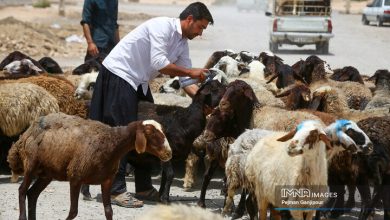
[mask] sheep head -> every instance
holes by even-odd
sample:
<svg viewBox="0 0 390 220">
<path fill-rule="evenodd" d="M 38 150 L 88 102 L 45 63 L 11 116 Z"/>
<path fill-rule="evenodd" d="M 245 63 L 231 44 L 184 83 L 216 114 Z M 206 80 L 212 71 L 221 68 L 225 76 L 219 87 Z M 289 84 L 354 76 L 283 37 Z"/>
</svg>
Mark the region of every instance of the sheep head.
<svg viewBox="0 0 390 220">
<path fill-rule="evenodd" d="M 243 132 L 247 128 L 249 128 L 252 115 L 254 108 L 260 104 L 251 87 L 245 82 L 240 80 L 236 80 L 228 85 L 224 94 L 219 104 L 218 108 L 216 108 L 210 116 L 206 126 L 205 136 L 206 136 L 208 140 L 212 140 L 216 138 L 225 137 L 227 136 L 236 137 Z"/>
<path fill-rule="evenodd" d="M 349 120 L 341 119 L 328 126 L 326 130 L 327 135 L 331 138 L 332 142 L 339 144 L 344 148 L 352 152 L 352 153 L 361 152 L 368 155 L 373 151 L 373 145 L 371 141 L 364 131 L 360 129 L 355 122 Z"/>
<path fill-rule="evenodd" d="M 225 86 L 218 81 L 216 80 L 210 80 L 201 86 L 197 92 L 193 99 L 193 102 L 198 103 L 202 103 L 204 108 L 204 111 L 206 115 L 210 113 L 210 108 L 213 108 L 217 106 L 226 90 L 226 86 Z"/>
<path fill-rule="evenodd" d="M 323 129 L 323 127 L 321 123 L 317 121 L 312 120 L 308 120 L 299 124 L 296 129 L 291 131 L 276 141 L 285 142 L 291 140 L 288 146 L 288 150 L 287 151 L 290 156 L 294 156 L 305 153 L 307 151 L 313 149 L 316 143 L 320 141 L 324 142 L 327 148 L 331 148 L 331 144 Z"/>
<path fill-rule="evenodd" d="M 146 120 L 141 123 L 143 124 L 138 125 L 136 132 L 135 149 L 139 154 L 146 152 L 158 157 L 163 161 L 169 161 L 172 157 L 172 151 L 166 137 L 162 130 L 162 126 L 157 122 L 153 120 Z"/>
<path fill-rule="evenodd" d="M 390 89 L 390 72 L 386 69 L 380 69 L 376 71 L 373 76 L 370 77 L 369 80 L 375 80 L 375 84 L 377 89 L 380 88 L 385 88 Z"/>
</svg>

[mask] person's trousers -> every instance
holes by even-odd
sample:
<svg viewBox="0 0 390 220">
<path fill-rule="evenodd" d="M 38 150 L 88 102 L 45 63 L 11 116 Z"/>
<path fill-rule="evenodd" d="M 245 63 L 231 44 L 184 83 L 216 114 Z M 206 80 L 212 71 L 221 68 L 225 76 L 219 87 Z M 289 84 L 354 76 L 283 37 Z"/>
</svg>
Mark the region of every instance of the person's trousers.
<svg viewBox="0 0 390 220">
<path fill-rule="evenodd" d="M 96 82 L 91 102 L 89 117 L 91 119 L 100 121 L 111 126 L 123 126 L 133 121 L 137 121 L 138 109 L 138 102 L 141 100 L 153 102 L 153 97 L 149 88 L 146 95 L 143 94 L 141 84 L 137 89 L 137 91 L 126 81 L 112 73 L 103 66 L 102 70 L 99 73 Z M 134 166 L 135 170 L 135 183 L 136 191 L 139 192 L 151 189 L 153 187 L 151 181 L 151 166 Z M 126 167 L 128 160 L 128 155 L 124 155 L 120 162 L 119 168 L 114 180 L 111 191 L 111 194 L 119 194 L 127 191 L 125 179 L 126 171 Z"/>
</svg>

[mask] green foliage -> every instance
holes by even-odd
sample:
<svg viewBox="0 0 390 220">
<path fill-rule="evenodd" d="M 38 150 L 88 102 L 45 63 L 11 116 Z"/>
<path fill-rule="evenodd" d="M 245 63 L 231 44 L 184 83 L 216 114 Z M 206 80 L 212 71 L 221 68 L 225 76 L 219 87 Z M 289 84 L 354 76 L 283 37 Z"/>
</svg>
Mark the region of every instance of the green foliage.
<svg viewBox="0 0 390 220">
<path fill-rule="evenodd" d="M 50 0 L 39 0 L 33 4 L 33 7 L 38 8 L 43 8 L 50 7 L 51 3 L 50 4 Z"/>
</svg>

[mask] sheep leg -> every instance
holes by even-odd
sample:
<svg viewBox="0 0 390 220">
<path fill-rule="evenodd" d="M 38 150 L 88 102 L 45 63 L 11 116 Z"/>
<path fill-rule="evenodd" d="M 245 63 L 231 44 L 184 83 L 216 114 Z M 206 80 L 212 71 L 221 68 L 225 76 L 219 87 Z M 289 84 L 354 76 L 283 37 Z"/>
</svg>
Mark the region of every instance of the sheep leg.
<svg viewBox="0 0 390 220">
<path fill-rule="evenodd" d="M 79 194 L 81 186 L 81 183 L 79 182 L 70 181 L 70 196 L 71 204 L 69 213 L 67 218 L 66 219 L 66 220 L 70 220 L 75 218 L 77 216 L 78 212 L 78 204 Z"/>
<path fill-rule="evenodd" d="M 195 154 L 192 151 L 188 156 L 186 160 L 186 166 L 184 180 L 183 187 L 186 191 L 192 188 L 195 179 L 195 175 L 197 168 L 197 163 L 199 159 L 199 157 Z"/>
<path fill-rule="evenodd" d="M 232 186 L 234 184 L 229 184 L 228 187 L 225 201 L 224 208 L 221 214 L 223 215 L 223 216 L 227 214 L 231 208 L 233 202 L 233 198 L 235 194 L 235 190 L 236 188 Z M 242 200 L 242 197 L 241 198 Z M 240 201 L 241 203 L 241 200 Z"/>
<path fill-rule="evenodd" d="M 113 178 L 109 178 L 111 179 L 108 179 L 101 184 L 102 197 L 104 209 L 105 215 L 107 220 L 112 220 L 113 213 L 111 205 L 111 190 Z"/>
<path fill-rule="evenodd" d="M 354 196 L 355 198 L 356 186 L 354 185 L 347 185 L 348 191 L 348 199 L 345 205 L 345 209 L 346 208 L 350 209 L 345 211 L 347 212 L 350 212 L 351 210 L 355 205 L 355 200 Z"/>
<path fill-rule="evenodd" d="M 383 205 L 384 215 L 384 219 L 390 219 L 390 188 L 389 184 L 390 180 L 390 175 L 386 174 L 385 175 L 383 181 L 383 188 L 384 186 L 382 197 Z"/>
<path fill-rule="evenodd" d="M 258 199 L 261 201 L 258 201 L 258 205 L 259 219 L 262 220 L 266 220 L 267 218 L 267 211 L 268 203 L 267 201 L 263 199 Z"/>
<path fill-rule="evenodd" d="M 367 219 L 373 212 L 375 205 L 380 201 L 382 193 L 383 188 L 380 186 L 376 185 L 375 187 L 374 185 L 374 193 L 372 198 L 368 205 L 362 210 L 360 214 L 359 219 Z"/>
<path fill-rule="evenodd" d="M 369 203 L 371 198 L 370 187 L 369 189 L 368 181 L 366 185 L 362 185 L 360 184 L 357 186 L 359 193 L 361 196 L 361 213 L 362 213 Z"/>
<path fill-rule="evenodd" d="M 206 207 L 205 202 L 205 196 L 207 188 L 214 173 L 218 165 L 218 161 L 216 160 L 214 160 L 210 162 L 210 166 L 206 171 L 204 175 L 201 191 L 200 197 L 198 202 L 198 206 L 205 208 Z"/>
<path fill-rule="evenodd" d="M 258 219 L 257 212 L 257 202 L 254 194 L 253 193 L 249 193 L 248 197 L 245 202 L 246 209 L 248 213 L 249 217 L 250 215 L 250 220 L 256 220 Z"/>
<path fill-rule="evenodd" d="M 25 203 L 27 191 L 32 181 L 31 177 L 29 172 L 25 172 L 24 178 L 19 188 L 19 207 L 20 213 L 19 220 L 25 220 L 27 219 L 26 212 L 26 205 Z"/>
<path fill-rule="evenodd" d="M 36 218 L 36 208 L 37 200 L 41 192 L 49 185 L 52 180 L 51 178 L 45 179 L 47 178 L 38 178 L 30 188 L 27 192 L 28 204 L 28 216 L 30 220 L 35 220 Z"/>
<path fill-rule="evenodd" d="M 172 165 L 170 161 L 166 162 L 163 162 L 162 165 L 162 169 L 163 171 L 162 176 L 166 178 L 164 182 L 165 182 L 165 184 L 160 186 L 160 190 L 161 192 L 161 187 L 165 187 L 162 189 L 164 189 L 162 194 L 160 194 L 160 198 L 161 202 L 165 204 L 169 203 L 169 200 L 170 188 L 173 181 L 174 175 L 174 173 Z"/>
<path fill-rule="evenodd" d="M 240 218 L 244 215 L 245 209 L 245 203 L 247 192 L 245 189 L 243 189 L 241 195 L 240 200 L 238 205 L 234 211 L 233 216 L 232 214 L 232 219 L 236 219 Z"/>
</svg>

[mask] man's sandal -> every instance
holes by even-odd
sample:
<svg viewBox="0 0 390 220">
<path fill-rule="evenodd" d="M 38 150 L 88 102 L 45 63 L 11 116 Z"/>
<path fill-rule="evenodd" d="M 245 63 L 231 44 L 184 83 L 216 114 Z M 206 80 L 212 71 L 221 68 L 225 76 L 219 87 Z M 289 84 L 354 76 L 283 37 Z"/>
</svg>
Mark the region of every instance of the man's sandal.
<svg viewBox="0 0 390 220">
<path fill-rule="evenodd" d="M 143 202 L 133 197 L 130 193 L 126 192 L 118 195 L 112 195 L 111 198 L 111 204 L 117 205 L 122 207 L 131 208 L 139 208 L 143 206 L 144 204 Z"/>
</svg>

